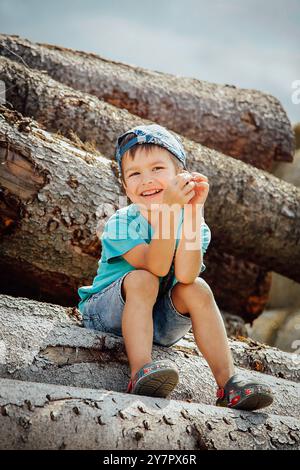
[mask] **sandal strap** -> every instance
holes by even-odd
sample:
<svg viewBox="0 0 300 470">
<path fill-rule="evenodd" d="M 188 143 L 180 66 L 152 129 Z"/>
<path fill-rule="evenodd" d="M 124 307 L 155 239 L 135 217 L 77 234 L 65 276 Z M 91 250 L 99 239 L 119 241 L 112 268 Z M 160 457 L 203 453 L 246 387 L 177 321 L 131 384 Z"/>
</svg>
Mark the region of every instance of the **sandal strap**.
<svg viewBox="0 0 300 470">
<path fill-rule="evenodd" d="M 174 365 L 165 361 L 153 361 L 153 362 L 145 364 L 135 375 L 133 379 L 133 381 L 137 380 L 142 377 L 156 370 L 166 368 L 170 368 L 170 367 L 174 368 Z"/>
<path fill-rule="evenodd" d="M 238 375 L 240 374 L 235 374 L 228 380 L 224 387 L 217 390 L 217 398 L 224 399 L 228 402 L 228 406 L 232 406 L 239 402 L 241 398 L 259 392 L 267 392 L 272 393 L 268 386 L 259 383 L 255 381 L 246 380 Z"/>
<path fill-rule="evenodd" d="M 132 387 L 133 389 L 132 384 L 132 380 L 130 380 L 128 384 L 127 390 L 126 393 L 131 393 Z"/>
</svg>

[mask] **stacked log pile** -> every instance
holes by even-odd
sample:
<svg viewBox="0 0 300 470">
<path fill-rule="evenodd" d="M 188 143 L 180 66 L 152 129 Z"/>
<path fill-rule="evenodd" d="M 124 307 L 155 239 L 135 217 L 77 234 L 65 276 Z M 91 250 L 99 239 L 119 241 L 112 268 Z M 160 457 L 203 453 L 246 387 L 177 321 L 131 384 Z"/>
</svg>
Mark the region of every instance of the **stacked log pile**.
<svg viewBox="0 0 300 470">
<path fill-rule="evenodd" d="M 266 303 L 271 282 L 269 271 L 273 270 L 292 277 L 291 266 L 284 261 L 284 255 L 277 257 L 278 249 L 286 249 L 288 258 L 298 239 L 298 230 L 291 227 L 297 219 L 297 204 L 298 194 L 293 185 L 286 186 L 263 171 L 214 151 L 183 137 L 183 142 L 188 154 L 189 170 L 202 172 L 208 176 L 211 190 L 206 207 L 206 219 L 212 230 L 213 236 L 208 262 L 209 268 L 205 274 L 205 279 L 211 284 L 220 307 L 229 312 L 238 314 L 250 322 L 262 312 Z M 116 137 L 125 130 L 141 122 L 149 122 L 104 102 L 93 96 L 77 91 L 50 79 L 48 75 L 28 68 L 24 65 L 2 58 L 0 68 L 0 78 L 7 86 L 7 100 L 17 110 L 27 116 L 33 117 L 43 124 L 48 130 L 69 136 L 71 131 L 76 133 L 83 141 L 93 142 L 106 158 L 113 159 Z M 88 284 L 92 280 L 95 269 L 95 258 L 90 260 L 91 270 Z M 272 257 L 271 266 L 265 259 L 265 255 Z M 285 243 L 288 233 L 292 246 Z M 281 262 L 281 266 L 273 266 L 274 262 Z M 236 291 L 240 292 L 238 296 L 232 294 Z M 287 134 L 286 139 L 292 140 Z M 268 111 L 275 113 L 276 109 Z M 282 227 L 281 232 L 276 228 Z"/>
<path fill-rule="evenodd" d="M 274 403 L 266 410 L 259 412 L 247 412 L 214 407 L 215 386 L 213 377 L 202 355 L 194 349 L 189 337 L 170 348 L 153 346 L 153 360 L 169 357 L 180 369 L 180 383 L 167 400 L 125 394 L 129 376 L 129 370 L 123 340 L 116 336 L 82 328 L 75 309 L 24 299 L 0 295 L 0 436 L 1 448 L 34 449 L 42 448 L 53 449 L 199 449 L 300 449 L 299 395 L 299 357 L 256 343 L 248 344 L 230 340 L 238 370 L 245 378 L 252 376 L 272 386 L 275 393 Z"/>
<path fill-rule="evenodd" d="M 2 448 L 146 448 L 151 449 L 300 448 L 299 395 L 299 357 L 255 342 L 229 340 L 236 364 L 244 376 L 258 376 L 276 390 L 276 399 L 267 412 L 250 413 L 219 409 L 214 406 L 215 384 L 209 368 L 189 336 L 171 348 L 154 347 L 154 358 L 170 357 L 181 369 L 181 382 L 168 401 L 125 395 L 129 372 L 123 339 L 82 328 L 81 319 L 76 308 L 78 302 L 77 287 L 92 282 L 101 252 L 100 238 L 107 218 L 128 202 L 122 190 L 114 158 L 115 140 L 120 133 L 140 123 L 158 122 L 180 136 L 188 155 L 188 169 L 206 174 L 211 184 L 204 217 L 212 232 L 212 242 L 205 256 L 206 271 L 203 276 L 211 286 L 221 310 L 251 321 L 261 313 L 266 305 L 271 282 L 270 270 L 300 282 L 300 189 L 268 173 L 275 160 L 293 161 L 293 139 L 290 124 L 279 102 L 274 98 L 254 90 L 242 90 L 149 71 L 106 60 L 94 55 L 29 42 L 14 36 L 0 35 L 0 80 L 5 84 L 6 102 L 0 108 L 0 231 L 1 235 L 0 356 L 0 440 Z"/>
<path fill-rule="evenodd" d="M 1 55 L 31 68 L 46 71 L 49 76 L 61 83 L 94 96 L 119 108 L 127 109 L 131 114 L 156 122 L 191 140 L 265 170 L 270 170 L 274 161 L 292 161 L 293 146 L 292 131 L 289 120 L 279 101 L 274 97 L 255 90 L 240 89 L 230 85 L 222 86 L 194 79 L 157 72 L 102 58 L 96 55 L 46 44 L 37 44 L 16 36 L 0 35 L 0 49 Z"/>
</svg>

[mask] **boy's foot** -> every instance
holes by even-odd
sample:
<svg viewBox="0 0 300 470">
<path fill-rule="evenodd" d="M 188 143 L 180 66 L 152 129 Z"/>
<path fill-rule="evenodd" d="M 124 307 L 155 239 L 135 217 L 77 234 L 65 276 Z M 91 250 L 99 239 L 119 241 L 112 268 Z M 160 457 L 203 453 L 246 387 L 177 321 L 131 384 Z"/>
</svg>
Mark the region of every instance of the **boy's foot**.
<svg viewBox="0 0 300 470">
<path fill-rule="evenodd" d="M 263 408 L 270 405 L 273 401 L 273 396 L 271 390 L 267 385 L 259 383 L 255 381 L 242 379 L 240 375 L 235 373 L 227 382 L 223 388 L 219 388 L 217 392 L 217 398 L 216 405 L 230 408 L 246 410 L 254 410 Z"/>
<path fill-rule="evenodd" d="M 132 380 L 128 383 L 127 393 L 157 397 L 165 397 L 169 395 L 179 382 L 179 375 L 177 367 L 170 361 L 166 360 L 162 360 L 160 361 L 155 361 L 146 364 L 137 372 Z"/>
</svg>

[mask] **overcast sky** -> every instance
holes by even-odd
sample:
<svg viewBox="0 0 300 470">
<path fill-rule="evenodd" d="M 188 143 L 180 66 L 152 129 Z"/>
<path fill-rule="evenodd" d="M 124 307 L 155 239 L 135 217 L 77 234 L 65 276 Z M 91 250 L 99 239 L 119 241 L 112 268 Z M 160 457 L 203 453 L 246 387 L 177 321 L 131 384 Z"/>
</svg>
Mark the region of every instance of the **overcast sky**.
<svg viewBox="0 0 300 470">
<path fill-rule="evenodd" d="M 2 33 L 17 34 L 33 41 L 44 42 L 96 53 L 106 58 L 120 61 L 154 70 L 201 79 L 220 84 L 232 84 L 239 87 L 257 89 L 271 94 L 280 100 L 292 123 L 300 121 L 300 105 L 292 102 L 293 82 L 300 79 L 300 0 L 108 0 L 53 0 L 49 1 L 33 0 L 0 0 L 0 29 Z"/>
</svg>

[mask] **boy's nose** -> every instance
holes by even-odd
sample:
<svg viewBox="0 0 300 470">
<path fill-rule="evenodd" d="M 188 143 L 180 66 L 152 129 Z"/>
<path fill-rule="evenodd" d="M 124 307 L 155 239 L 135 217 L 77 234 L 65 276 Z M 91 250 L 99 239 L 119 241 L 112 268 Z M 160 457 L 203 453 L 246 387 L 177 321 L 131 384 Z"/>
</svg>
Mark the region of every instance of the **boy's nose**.
<svg viewBox="0 0 300 470">
<path fill-rule="evenodd" d="M 149 176 L 144 176 L 142 180 L 142 183 L 143 185 L 150 184 L 148 183 L 153 181 L 153 176 L 151 175 L 147 175 Z"/>
</svg>

